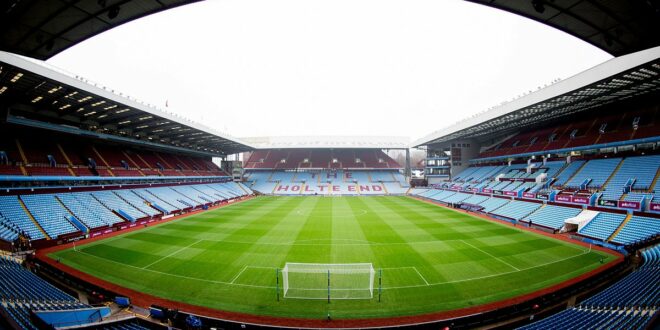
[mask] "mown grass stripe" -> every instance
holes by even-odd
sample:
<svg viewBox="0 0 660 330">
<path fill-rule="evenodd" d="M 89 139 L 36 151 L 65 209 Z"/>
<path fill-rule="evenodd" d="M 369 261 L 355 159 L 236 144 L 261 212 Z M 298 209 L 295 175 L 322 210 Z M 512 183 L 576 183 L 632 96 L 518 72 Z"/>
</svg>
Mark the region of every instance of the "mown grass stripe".
<svg viewBox="0 0 660 330">
<path fill-rule="evenodd" d="M 212 308 L 263 315 L 322 318 L 330 311 L 335 319 L 408 315 L 461 308 L 508 298 L 543 288 L 570 279 L 595 268 L 615 258 L 598 250 L 589 252 L 578 246 L 404 197 L 354 197 L 328 198 L 311 197 L 262 197 L 203 213 L 78 247 L 79 251 L 65 250 L 52 254 L 64 264 L 125 287 L 161 297 Z M 329 304 L 322 300 L 276 300 L 275 269 L 283 266 L 286 261 L 323 263 L 353 261 L 368 262 L 383 270 L 383 300 L 336 300 Z M 516 270 L 496 259 L 502 259 L 521 270 Z M 142 268 L 160 259 L 146 270 Z"/>
<path fill-rule="evenodd" d="M 517 270 L 518 271 L 520 271 L 520 269 L 503 260 L 500 258 L 493 255 L 488 252 L 477 247 L 463 240 L 461 240 L 461 242 L 485 254 Z"/>
<path fill-rule="evenodd" d="M 198 243 L 202 241 L 203 240 L 197 240 L 191 244 L 186 246 L 171 253 L 143 267 L 142 268 L 142 269 L 146 269 L 153 265 L 166 259 L 184 250 L 189 248 Z"/>
</svg>

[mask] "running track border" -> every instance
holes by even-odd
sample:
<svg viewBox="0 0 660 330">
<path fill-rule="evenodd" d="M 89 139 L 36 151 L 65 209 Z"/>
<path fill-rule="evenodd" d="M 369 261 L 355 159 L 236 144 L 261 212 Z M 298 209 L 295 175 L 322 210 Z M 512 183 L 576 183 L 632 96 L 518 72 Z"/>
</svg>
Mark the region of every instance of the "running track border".
<svg viewBox="0 0 660 330">
<path fill-rule="evenodd" d="M 624 259 L 623 255 L 608 249 L 596 246 L 591 247 L 618 257 L 613 261 L 579 276 L 544 289 L 519 296 L 495 302 L 454 310 L 417 315 L 379 318 L 326 320 L 320 319 L 263 316 L 244 313 L 219 310 L 158 297 L 120 286 L 87 274 L 48 257 L 47 254 L 72 247 L 74 243 L 68 243 L 62 245 L 51 247 L 38 251 L 36 255 L 37 259 L 80 280 L 106 289 L 119 295 L 129 297 L 133 305 L 147 308 L 153 304 L 179 310 L 185 312 L 232 322 L 278 327 L 312 328 L 351 328 L 392 327 L 436 322 L 448 320 L 491 311 L 512 305 L 519 304 L 565 288 L 596 275 L 622 263 Z M 408 196 L 411 198 L 458 212 L 461 212 L 490 221 L 498 222 L 512 226 L 510 222 L 492 218 L 484 215 L 457 209 L 449 208 L 442 204 L 419 198 Z M 527 227 L 517 226 L 516 228 L 529 231 L 549 237 L 588 247 L 586 243 L 570 239 L 564 235 L 555 235 Z M 138 226 L 129 229 L 77 242 L 85 244 L 144 228 Z M 200 213 L 201 210 L 181 215 L 153 224 L 156 225 Z M 209 208 L 215 209 L 255 198 L 248 197 L 236 202 L 223 204 Z"/>
</svg>

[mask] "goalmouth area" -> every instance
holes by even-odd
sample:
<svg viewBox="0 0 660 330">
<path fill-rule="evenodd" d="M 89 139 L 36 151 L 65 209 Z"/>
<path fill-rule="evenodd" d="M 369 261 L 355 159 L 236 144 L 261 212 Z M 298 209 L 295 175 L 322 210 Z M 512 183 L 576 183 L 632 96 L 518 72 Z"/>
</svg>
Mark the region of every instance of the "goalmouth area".
<svg viewBox="0 0 660 330">
<path fill-rule="evenodd" d="M 318 263 L 287 263 L 282 270 L 283 288 L 283 294 L 285 298 L 309 299 L 326 299 L 329 303 L 333 300 L 354 299 L 373 299 L 375 269 L 371 263 L 328 264 Z M 380 281 L 378 290 L 382 292 L 382 281 Z M 378 280 L 382 280 L 381 275 Z"/>
<path fill-rule="evenodd" d="M 467 309 L 500 302 L 551 288 L 612 265 L 619 257 L 615 254 L 503 224 L 403 196 L 325 198 L 264 196 L 108 238 L 48 253 L 49 263 L 91 276 L 97 280 L 127 289 L 127 294 L 138 292 L 174 302 L 183 310 L 188 306 L 240 314 L 219 314 L 231 319 L 231 315 L 254 315 L 265 317 L 323 320 L 329 315 L 335 320 L 402 318 Z"/>
</svg>

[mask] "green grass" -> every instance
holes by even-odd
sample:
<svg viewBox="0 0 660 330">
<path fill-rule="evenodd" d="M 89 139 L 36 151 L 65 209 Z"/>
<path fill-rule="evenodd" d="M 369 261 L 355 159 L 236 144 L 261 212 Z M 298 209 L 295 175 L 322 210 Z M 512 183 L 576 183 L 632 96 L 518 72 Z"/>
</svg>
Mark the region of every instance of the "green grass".
<svg viewBox="0 0 660 330">
<path fill-rule="evenodd" d="M 85 245 L 51 254 L 63 263 L 102 279 L 136 290 L 165 298 L 218 309 L 264 315 L 315 318 L 322 318 L 329 312 L 336 318 L 355 318 L 409 315 L 449 310 L 492 302 L 532 292 L 572 278 L 601 266 L 600 259 L 615 260 L 612 255 L 482 219 L 405 197 L 261 197 L 255 199 Z M 372 263 L 377 270 L 382 269 L 382 299 L 336 300 L 329 304 L 323 300 L 276 299 L 276 268 L 282 268 L 286 262 L 333 263 Z"/>
</svg>

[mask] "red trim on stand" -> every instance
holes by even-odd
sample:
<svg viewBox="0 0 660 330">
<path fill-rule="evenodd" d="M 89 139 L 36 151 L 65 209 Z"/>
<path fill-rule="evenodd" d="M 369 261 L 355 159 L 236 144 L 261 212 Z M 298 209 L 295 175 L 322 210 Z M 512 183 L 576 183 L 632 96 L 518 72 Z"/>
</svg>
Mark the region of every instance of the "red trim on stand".
<svg viewBox="0 0 660 330">
<path fill-rule="evenodd" d="M 98 184 L 86 186 L 64 186 L 50 188 L 46 187 L 20 188 L 10 188 L 0 189 L 0 195 L 23 195 L 42 194 L 63 193 L 76 192 L 95 191 L 112 190 L 135 189 L 145 188 L 166 187 L 188 186 L 192 185 L 207 184 L 232 182 L 230 181 L 217 179 L 204 182 L 189 182 L 183 181 L 179 183 L 170 182 L 166 183 L 151 183 L 133 184 L 129 183 L 115 184 Z M 146 180 L 149 178 L 143 177 L 139 177 Z M 196 177 L 189 177 L 194 179 Z"/>
</svg>

